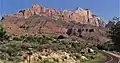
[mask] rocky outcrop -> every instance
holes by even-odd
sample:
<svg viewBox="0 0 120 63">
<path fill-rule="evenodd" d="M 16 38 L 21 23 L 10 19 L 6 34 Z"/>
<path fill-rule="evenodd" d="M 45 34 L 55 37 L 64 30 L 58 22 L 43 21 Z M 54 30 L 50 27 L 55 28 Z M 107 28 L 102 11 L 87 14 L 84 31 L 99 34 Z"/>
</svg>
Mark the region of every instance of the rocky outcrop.
<svg viewBox="0 0 120 63">
<path fill-rule="evenodd" d="M 43 33 L 44 34 L 66 34 L 67 30 L 67 25 L 68 23 L 65 24 L 65 21 L 59 20 L 55 20 L 49 17 L 44 16 L 40 16 L 36 15 L 32 16 L 31 17 L 26 19 L 24 18 L 18 18 L 13 15 L 10 15 L 13 17 L 8 16 L 10 17 L 5 17 L 3 21 L 2 19 L 3 28 L 4 27 L 8 33 L 9 34 L 13 36 L 13 35 L 17 36 L 16 35 L 20 36 L 18 35 L 38 35 Z"/>
<path fill-rule="evenodd" d="M 61 19 L 67 21 L 73 21 L 78 22 L 82 24 L 90 24 L 96 26 L 103 26 L 102 20 L 100 19 L 101 18 L 92 14 L 91 10 L 87 9 L 77 8 L 74 12 L 66 10 L 60 11 L 58 11 L 54 9 L 50 8 L 46 8 L 42 6 L 40 6 L 37 4 L 36 4 L 32 6 L 32 8 L 19 11 L 16 15 L 18 18 L 26 18 L 26 19 L 30 17 L 31 16 L 35 15 L 44 16 L 48 16 L 52 18 L 57 20 Z"/>
<path fill-rule="evenodd" d="M 91 40 L 95 40 L 92 38 L 94 37 L 97 42 L 99 38 L 100 39 L 103 38 L 102 40 L 104 39 L 102 35 L 104 35 L 104 29 L 103 24 L 100 18 L 100 17 L 97 16 L 92 14 L 92 12 L 90 10 L 86 9 L 77 8 L 74 12 L 66 10 L 66 9 L 62 11 L 58 11 L 54 9 L 50 8 L 46 8 L 42 6 L 39 6 L 38 4 L 34 4 L 32 8 L 19 11 L 17 14 L 11 14 L 3 18 L 2 23 L 5 29 L 7 30 L 8 34 L 9 34 L 13 36 L 28 35 L 33 35 L 48 34 L 65 35 L 73 35 L 79 37 L 86 38 Z"/>
<path fill-rule="evenodd" d="M 82 25 L 76 24 L 72 24 L 74 25 L 69 25 L 67 32 L 68 35 L 71 35 L 83 38 L 86 40 L 89 40 L 97 42 L 106 42 L 109 40 L 105 37 L 107 37 L 106 33 L 106 29 L 103 27 L 98 27 L 89 25 L 85 25 L 81 24 Z"/>
<path fill-rule="evenodd" d="M 31 58 L 31 63 L 38 63 L 42 61 L 47 60 L 57 63 L 76 63 L 77 61 L 72 57 L 73 56 L 68 53 L 60 51 L 55 51 L 49 50 L 51 51 L 47 50 L 46 50 L 42 52 L 37 52 L 33 54 L 32 53 L 30 60 Z M 25 58 L 24 62 L 20 62 L 23 63 L 30 63 L 28 62 L 29 58 L 28 56 L 27 61 Z M 23 59 L 25 56 L 24 54 Z"/>
</svg>

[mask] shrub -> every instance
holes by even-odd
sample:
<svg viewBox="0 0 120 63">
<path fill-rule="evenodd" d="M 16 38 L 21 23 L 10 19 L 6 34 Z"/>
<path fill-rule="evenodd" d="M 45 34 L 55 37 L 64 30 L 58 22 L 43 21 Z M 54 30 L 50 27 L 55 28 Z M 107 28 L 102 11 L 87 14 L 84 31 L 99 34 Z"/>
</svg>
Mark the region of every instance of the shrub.
<svg viewBox="0 0 120 63">
<path fill-rule="evenodd" d="M 65 37 L 63 35 L 59 35 L 57 39 L 64 39 Z"/>
<path fill-rule="evenodd" d="M 40 63 L 54 63 L 54 62 L 47 60 L 43 60 L 45 61 L 41 61 Z"/>
<path fill-rule="evenodd" d="M 116 50 L 115 47 L 117 47 L 112 44 L 99 44 L 98 43 L 97 48 L 101 50 L 106 50 L 111 51 Z"/>
<path fill-rule="evenodd" d="M 0 41 L 7 40 L 9 39 L 9 36 L 6 35 L 6 30 L 2 27 L 4 26 L 0 25 Z"/>
<path fill-rule="evenodd" d="M 21 41 L 22 39 L 18 37 L 14 37 L 13 40 L 17 41 Z"/>
</svg>

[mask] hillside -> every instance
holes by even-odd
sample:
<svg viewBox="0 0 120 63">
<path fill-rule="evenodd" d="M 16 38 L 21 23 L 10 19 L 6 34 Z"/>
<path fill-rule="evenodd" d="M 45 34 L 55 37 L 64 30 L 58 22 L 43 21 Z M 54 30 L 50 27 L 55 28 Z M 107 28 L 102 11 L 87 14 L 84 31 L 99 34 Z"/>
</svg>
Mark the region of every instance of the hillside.
<svg viewBox="0 0 120 63">
<path fill-rule="evenodd" d="M 104 24 L 101 18 L 93 14 L 92 13 L 89 9 L 86 9 L 78 8 L 74 11 L 73 12 L 71 11 L 66 10 L 60 11 L 56 10 L 52 8 L 48 8 L 41 6 L 40 6 L 37 4 L 36 4 L 31 7 L 33 8 L 22 10 L 21 9 L 18 13 L 14 14 L 10 14 L 4 17 L 3 16 L 2 23 L 3 25 L 7 31 L 9 35 L 14 36 L 29 35 L 33 35 L 48 34 L 59 35 L 63 34 L 61 35 L 75 36 L 83 38 L 97 41 L 97 42 L 102 40 L 105 41 L 106 41 L 105 35 L 105 31 Z"/>
<path fill-rule="evenodd" d="M 104 26 L 104 24 L 101 18 L 93 14 L 92 14 L 91 10 L 87 9 L 78 8 L 74 11 L 65 10 L 59 11 L 52 8 L 47 8 L 43 6 L 38 6 L 40 5 L 36 4 L 32 6 L 32 8 L 21 10 L 17 13 L 8 15 L 3 17 L 1 21 L 2 27 L 1 25 L 0 32 L 1 37 L 0 40 L 0 61 L 6 62 L 21 63 L 95 63 L 99 61 L 103 61 L 105 58 L 102 54 L 97 51 L 97 44 L 106 42 L 108 40 L 106 37 L 106 30 Z"/>
</svg>

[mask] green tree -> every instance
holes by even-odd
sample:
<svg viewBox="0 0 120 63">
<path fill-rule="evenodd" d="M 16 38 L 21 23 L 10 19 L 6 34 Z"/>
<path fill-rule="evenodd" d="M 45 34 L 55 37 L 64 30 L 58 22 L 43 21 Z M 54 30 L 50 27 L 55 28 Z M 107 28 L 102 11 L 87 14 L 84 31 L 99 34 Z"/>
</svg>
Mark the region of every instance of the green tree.
<svg viewBox="0 0 120 63">
<path fill-rule="evenodd" d="M 116 22 L 110 29 L 109 34 L 110 39 L 111 38 L 115 45 L 120 45 L 120 17 L 115 17 L 114 16 L 113 21 L 117 21 Z"/>
<path fill-rule="evenodd" d="M 2 25 L 0 25 L 0 41 L 2 41 L 9 38 L 6 34 L 6 30 L 4 29 Z"/>
</svg>

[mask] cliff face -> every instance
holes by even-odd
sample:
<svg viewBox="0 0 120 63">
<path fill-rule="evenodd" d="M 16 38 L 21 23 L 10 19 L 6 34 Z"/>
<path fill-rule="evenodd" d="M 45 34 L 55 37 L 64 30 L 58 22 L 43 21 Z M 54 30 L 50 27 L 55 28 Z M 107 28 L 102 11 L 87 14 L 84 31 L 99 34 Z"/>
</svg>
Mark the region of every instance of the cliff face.
<svg viewBox="0 0 120 63">
<path fill-rule="evenodd" d="M 30 17 L 31 16 L 35 15 L 44 16 L 48 16 L 56 20 L 63 19 L 61 20 L 68 21 L 73 21 L 78 22 L 82 24 L 90 24 L 96 26 L 103 26 L 102 19 L 101 21 L 100 17 L 98 17 L 92 14 L 92 13 L 89 9 L 85 9 L 77 8 L 74 12 L 66 10 L 60 11 L 58 11 L 54 9 L 50 8 L 46 8 L 42 6 L 40 6 L 37 4 L 36 4 L 32 6 L 32 8 L 19 11 L 16 15 L 13 16 L 17 16 L 19 18 L 25 18 L 26 19 Z"/>
<path fill-rule="evenodd" d="M 42 6 L 40 6 L 36 4 L 32 6 L 32 8 L 19 11 L 17 14 L 12 14 L 7 16 L 3 18 L 2 22 L 4 27 L 6 28 L 7 32 L 11 35 L 38 35 L 43 33 L 46 34 L 63 34 L 63 35 L 67 34 L 68 31 L 69 33 L 69 28 L 70 26 L 72 30 L 70 34 L 71 35 L 77 35 L 79 37 L 80 35 L 84 36 L 89 32 L 81 33 L 80 30 L 82 31 L 82 29 L 80 28 L 88 29 L 92 29 L 97 30 L 100 28 L 98 27 L 103 27 L 103 25 L 102 20 L 98 17 L 94 15 L 93 15 L 91 11 L 87 9 L 86 10 L 79 8 L 77 8 L 74 12 L 66 10 L 60 11 L 58 11 L 54 9 L 50 8 L 46 8 Z M 92 35 L 96 35 L 94 33 L 98 34 L 100 32 L 96 31 L 92 33 Z M 82 27 L 81 26 L 83 25 L 86 25 Z M 71 25 L 72 23 L 72 27 Z M 75 29 L 77 30 L 74 30 Z"/>
</svg>

